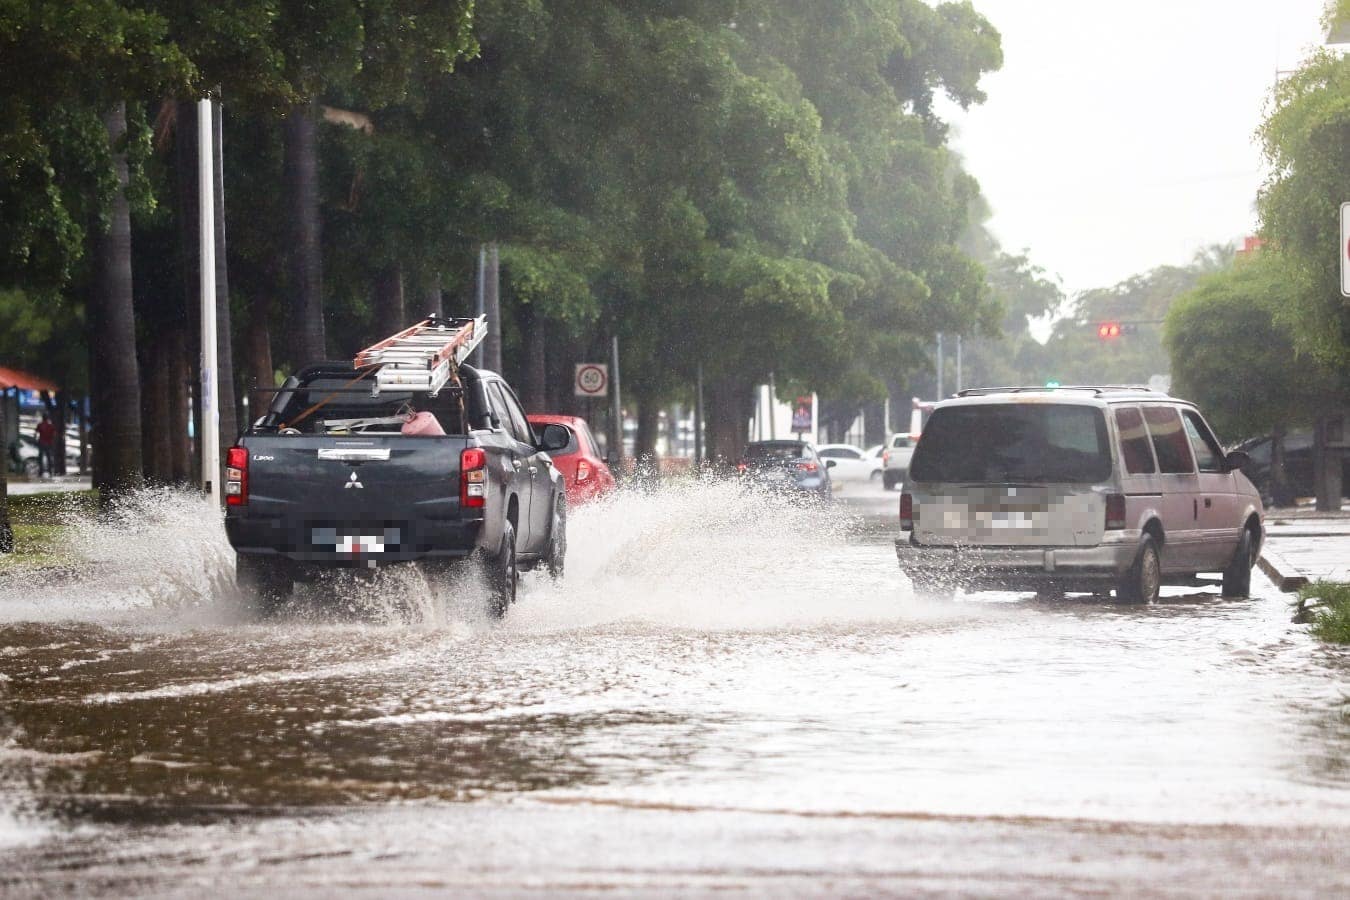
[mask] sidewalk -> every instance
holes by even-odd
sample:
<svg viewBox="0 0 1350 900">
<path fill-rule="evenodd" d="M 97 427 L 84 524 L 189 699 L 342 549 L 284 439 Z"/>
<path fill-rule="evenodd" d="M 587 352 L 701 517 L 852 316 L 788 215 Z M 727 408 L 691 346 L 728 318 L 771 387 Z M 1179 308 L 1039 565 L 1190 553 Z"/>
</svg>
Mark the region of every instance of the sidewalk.
<svg viewBox="0 0 1350 900">
<path fill-rule="evenodd" d="M 9 480 L 7 484 L 7 493 L 12 496 L 19 496 L 53 492 L 68 492 L 89 490 L 93 487 L 89 477 L 65 476 L 48 480 L 38 479 L 26 481 Z"/>
<path fill-rule="evenodd" d="M 1267 515 L 1267 540 L 1258 565 L 1282 591 L 1294 591 L 1312 580 L 1350 581 L 1350 510 L 1337 513 L 1318 513 L 1311 510 L 1276 510 Z"/>
</svg>

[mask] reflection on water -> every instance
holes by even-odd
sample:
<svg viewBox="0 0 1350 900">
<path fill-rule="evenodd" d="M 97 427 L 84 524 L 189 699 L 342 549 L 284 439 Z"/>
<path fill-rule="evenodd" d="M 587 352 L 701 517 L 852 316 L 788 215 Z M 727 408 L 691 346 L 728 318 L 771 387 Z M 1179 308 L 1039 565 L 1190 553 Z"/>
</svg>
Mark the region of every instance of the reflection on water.
<svg viewBox="0 0 1350 900">
<path fill-rule="evenodd" d="M 275 623 L 242 622 L 228 586 L 230 556 L 218 523 L 196 498 L 145 494 L 122 521 L 79 528 L 72 547 L 91 561 L 82 573 L 46 583 L 10 578 L 0 586 L 0 744 L 0 844 L 24 839 L 23 816 L 119 819 L 354 805 L 540 797 L 596 803 L 856 814 L 1021 815 L 1151 821 L 1349 823 L 1344 655 L 1317 648 L 1271 589 L 1248 601 L 1221 600 L 1213 593 L 1177 592 L 1144 609 L 1079 596 L 1052 603 L 993 593 L 942 603 L 912 596 L 887 544 L 836 509 L 800 506 L 713 482 L 650 494 L 626 493 L 572 515 L 567 579 L 557 586 L 540 573 L 528 576 L 520 603 L 501 624 L 487 621 L 450 586 L 430 584 L 413 569 L 327 584 Z"/>
</svg>

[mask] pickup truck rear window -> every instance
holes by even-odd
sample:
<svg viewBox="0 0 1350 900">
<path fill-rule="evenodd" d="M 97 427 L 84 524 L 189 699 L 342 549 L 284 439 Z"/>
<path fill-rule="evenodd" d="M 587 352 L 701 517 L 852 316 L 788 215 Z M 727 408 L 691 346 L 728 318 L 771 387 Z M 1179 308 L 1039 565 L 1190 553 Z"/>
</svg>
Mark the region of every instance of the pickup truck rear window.
<svg viewBox="0 0 1350 900">
<path fill-rule="evenodd" d="M 910 473 L 915 482 L 944 483 L 1094 483 L 1108 480 L 1113 470 L 1108 435 L 1102 410 L 1090 405 L 1040 404 L 995 404 L 951 407 L 935 410 L 914 452 Z"/>
</svg>

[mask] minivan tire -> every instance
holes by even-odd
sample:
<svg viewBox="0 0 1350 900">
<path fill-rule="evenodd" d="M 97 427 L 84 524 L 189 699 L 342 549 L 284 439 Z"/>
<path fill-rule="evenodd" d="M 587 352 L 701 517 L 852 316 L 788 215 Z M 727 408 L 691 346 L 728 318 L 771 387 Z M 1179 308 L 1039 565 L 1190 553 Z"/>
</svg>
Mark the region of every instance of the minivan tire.
<svg viewBox="0 0 1350 900">
<path fill-rule="evenodd" d="M 515 529 L 509 521 L 503 524 L 502 540 L 498 552 L 490 557 L 487 562 L 489 590 L 488 612 L 491 617 L 499 619 L 505 616 L 507 610 L 516 600 L 519 574 L 516 550 Z"/>
<path fill-rule="evenodd" d="M 1161 567 L 1157 543 L 1153 535 L 1144 535 L 1134 561 L 1128 570 L 1122 575 L 1117 587 L 1117 598 L 1124 602 L 1150 604 L 1158 599 L 1161 583 Z"/>
<path fill-rule="evenodd" d="M 1226 597 L 1246 597 L 1250 595 L 1252 567 L 1255 563 L 1255 541 L 1251 529 L 1244 527 L 1241 538 L 1232 560 L 1222 574 L 1222 595 Z"/>
<path fill-rule="evenodd" d="M 267 616 L 272 614 L 289 599 L 293 590 L 293 582 L 289 571 L 281 560 L 249 554 L 236 554 L 236 584 L 250 607 L 260 615 Z"/>
</svg>

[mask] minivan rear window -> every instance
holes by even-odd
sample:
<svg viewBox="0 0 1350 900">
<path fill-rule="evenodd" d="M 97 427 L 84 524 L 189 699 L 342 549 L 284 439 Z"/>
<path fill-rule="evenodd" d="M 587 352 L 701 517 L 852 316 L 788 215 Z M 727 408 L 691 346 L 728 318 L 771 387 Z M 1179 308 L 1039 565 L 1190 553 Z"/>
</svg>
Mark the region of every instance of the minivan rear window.
<svg viewBox="0 0 1350 900">
<path fill-rule="evenodd" d="M 1110 478 L 1112 465 L 1107 428 L 1101 410 L 1090 405 L 1038 404 L 996 404 L 947 407 L 934 412 L 919 441 L 909 470 L 915 482 L 978 483 L 1097 483 Z"/>
</svg>

